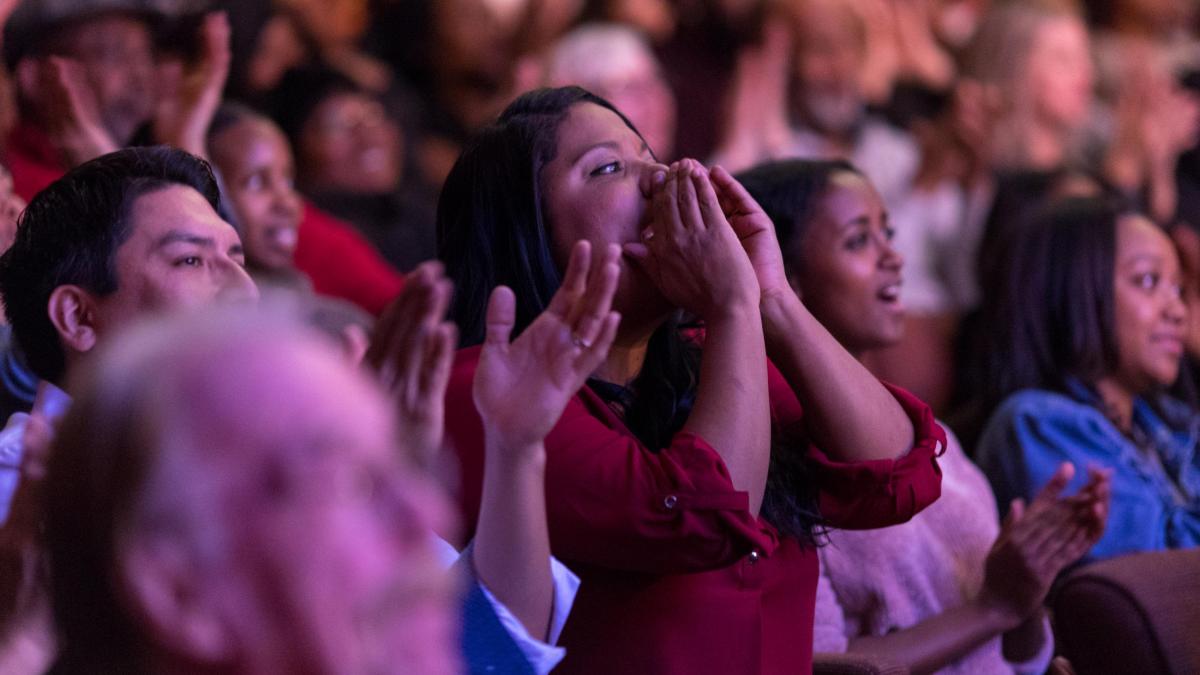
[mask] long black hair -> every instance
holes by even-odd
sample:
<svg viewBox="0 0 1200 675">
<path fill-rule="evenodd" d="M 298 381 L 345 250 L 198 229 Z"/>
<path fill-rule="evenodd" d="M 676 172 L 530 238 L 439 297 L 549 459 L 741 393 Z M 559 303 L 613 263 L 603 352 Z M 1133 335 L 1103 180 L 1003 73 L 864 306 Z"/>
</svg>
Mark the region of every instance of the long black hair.
<svg viewBox="0 0 1200 675">
<path fill-rule="evenodd" d="M 557 130 L 573 106 L 589 102 L 616 113 L 635 134 L 635 126 L 610 103 L 576 86 L 538 90 L 522 95 L 503 112 L 498 121 L 479 132 L 467 145 L 446 180 L 437 206 L 438 254 L 456 288 L 449 315 L 459 325 L 462 347 L 478 344 L 484 340 L 486 307 L 489 294 L 498 284 L 511 287 L 517 298 L 515 331 L 519 333 L 546 309 L 562 280 L 552 256 L 550 226 L 546 218 L 541 172 L 557 153 Z M 677 313 L 652 334 L 643 368 L 632 383 L 624 388 L 596 381 L 588 382 L 594 391 L 622 411 L 625 424 L 652 452 L 666 447 L 685 422 L 693 404 L 700 368 L 700 349 L 685 334 L 684 317 Z M 817 523 L 816 492 L 807 472 L 783 468 L 802 455 L 802 448 L 772 448 L 772 468 L 761 513 L 784 533 L 811 544 Z"/>
<path fill-rule="evenodd" d="M 1007 396 L 1021 389 L 1034 388 L 1064 391 L 1072 378 L 1090 386 L 1117 369 L 1118 353 L 1115 331 L 1115 300 L 1114 279 L 1118 220 L 1130 213 L 1112 198 L 1093 198 L 1067 198 L 1049 203 L 997 244 L 998 267 L 997 286 L 981 308 L 981 322 L 989 327 L 987 343 L 981 350 L 983 371 L 976 397 L 982 416 L 988 415 Z"/>
</svg>

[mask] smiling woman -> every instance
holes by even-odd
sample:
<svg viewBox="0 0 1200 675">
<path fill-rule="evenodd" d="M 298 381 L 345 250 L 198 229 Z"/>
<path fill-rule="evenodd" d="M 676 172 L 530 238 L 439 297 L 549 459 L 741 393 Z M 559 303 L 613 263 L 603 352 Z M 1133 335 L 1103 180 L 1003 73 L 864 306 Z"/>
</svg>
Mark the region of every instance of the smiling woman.
<svg viewBox="0 0 1200 675">
<path fill-rule="evenodd" d="M 253 272 L 274 277 L 296 275 L 294 257 L 303 212 L 301 199 L 294 186 L 295 169 L 292 154 L 286 138 L 270 120 L 249 109 L 233 104 L 226 104 L 220 108 L 209 131 L 208 146 L 213 163 L 222 174 L 226 195 L 232 204 L 245 246 L 247 267 Z"/>
<path fill-rule="evenodd" d="M 1095 559 L 1133 552 L 1200 545 L 1200 458 L 1195 450 L 1200 436 L 1200 413 L 1161 392 L 1178 377 L 1187 311 L 1182 299 L 1180 262 L 1169 238 L 1145 217 L 1121 211 L 1099 199 L 1072 199 L 1049 208 L 1015 237 L 1002 299 L 986 311 L 1009 320 L 995 322 L 994 368 L 1001 387 L 993 396 L 1009 395 L 986 426 L 977 453 L 1002 505 L 1016 497 L 1029 497 L 1062 461 L 1107 467 L 1114 471 L 1112 512 L 1106 533 L 1089 555 Z"/>
</svg>

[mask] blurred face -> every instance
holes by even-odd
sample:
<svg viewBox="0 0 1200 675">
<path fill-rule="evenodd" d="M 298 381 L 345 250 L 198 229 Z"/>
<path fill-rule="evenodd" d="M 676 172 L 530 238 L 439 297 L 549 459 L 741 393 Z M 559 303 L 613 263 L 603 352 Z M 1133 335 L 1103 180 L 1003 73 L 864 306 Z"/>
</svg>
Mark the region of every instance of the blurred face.
<svg viewBox="0 0 1200 675">
<path fill-rule="evenodd" d="M 1182 275 L 1176 251 L 1170 239 L 1150 221 L 1141 216 L 1128 216 L 1119 221 L 1117 232 L 1115 295 L 1115 326 L 1118 355 L 1118 371 L 1114 377 L 1133 393 L 1145 392 L 1157 386 L 1168 386 L 1176 380 L 1184 347 L 1186 311 L 1181 292 Z"/>
<path fill-rule="evenodd" d="M 863 63 L 862 37 L 854 16 L 842 5 L 824 0 L 809 0 L 804 3 L 798 18 L 797 55 L 796 66 L 801 89 L 798 93 L 800 113 L 816 130 L 838 133 L 849 131 L 859 120 L 863 112 L 863 102 L 858 83 Z"/>
<path fill-rule="evenodd" d="M 465 128 L 473 130 L 485 125 L 497 116 L 512 97 L 511 87 L 514 74 L 513 38 L 516 28 L 513 21 L 520 18 L 518 3 L 495 3 L 490 0 L 440 0 L 432 4 L 435 48 L 438 58 L 434 60 L 438 102 Z M 556 13 L 565 3 L 544 3 L 543 13 Z M 535 26 L 530 33 L 538 33 L 542 29 Z"/>
<path fill-rule="evenodd" d="M 1092 105 L 1093 71 L 1086 25 L 1076 18 L 1062 17 L 1043 22 L 1037 30 L 1028 59 L 1026 80 L 1029 94 L 1035 106 L 1035 114 L 1045 123 L 1057 128 L 1069 129 L 1079 126 L 1087 120 Z"/>
<path fill-rule="evenodd" d="M 368 9 L 366 0 L 281 0 L 280 4 L 293 10 L 303 22 L 306 29 L 322 44 L 328 46 L 335 46 L 354 43 L 360 38 L 368 23 Z"/>
<path fill-rule="evenodd" d="M 221 486 L 221 504 L 213 505 L 227 548 L 208 585 L 231 633 L 244 672 L 414 673 L 447 674 L 457 672 L 457 590 L 433 549 L 432 530 L 445 507 L 439 494 L 402 466 L 390 407 L 372 385 L 332 350 L 270 344 L 234 357 L 230 366 L 211 378 L 211 394 L 192 412 L 198 448 L 224 448 L 219 460 L 207 464 Z"/>
<path fill-rule="evenodd" d="M 543 199 L 555 256 L 560 269 L 564 269 L 573 243 L 581 239 L 591 241 L 593 255 L 600 256 L 609 243 L 623 244 L 640 241 L 640 233 L 650 222 L 649 198 L 652 172 L 667 169 L 657 162 L 645 142 L 613 112 L 595 104 L 581 103 L 572 108 L 557 130 L 557 155 L 542 169 Z M 657 316 L 671 309 L 646 276 L 632 265 L 623 265 L 613 307 L 627 317 Z"/>
<path fill-rule="evenodd" d="M 258 292 L 244 268 L 244 256 L 240 240 L 233 227 L 220 218 L 209 203 L 196 190 L 182 186 L 171 186 L 142 195 L 133 204 L 130 215 L 130 236 L 116 251 L 114 264 L 117 282 L 117 291 L 94 299 L 96 329 L 99 334 L 112 331 L 148 314 L 202 306 L 215 302 L 257 299 Z"/>
<path fill-rule="evenodd" d="M 1136 26 L 1144 26 L 1156 31 L 1170 33 L 1182 25 L 1191 25 L 1196 13 L 1196 4 L 1188 0 L 1116 0 L 1116 13 Z"/>
<path fill-rule="evenodd" d="M 287 15 L 280 14 L 269 19 L 263 28 L 254 51 L 246 67 L 245 77 L 248 85 L 254 92 L 263 93 L 271 91 L 290 68 L 300 66 L 308 56 L 306 48 L 296 26 Z"/>
<path fill-rule="evenodd" d="M 607 100 L 624 113 L 643 136 L 649 146 L 663 157 L 670 157 L 674 140 L 676 117 L 676 100 L 652 56 L 647 52 L 635 55 L 623 71 L 602 79 L 577 83 L 582 87 Z M 564 82 L 560 84 L 577 84 Z"/>
<path fill-rule="evenodd" d="M 609 4 L 609 19 L 615 22 L 633 26 L 656 42 L 665 41 L 675 30 L 677 19 L 675 7 L 665 0 L 612 0 Z"/>
<path fill-rule="evenodd" d="M 856 173 L 843 172 L 835 175 L 805 233 L 800 260 L 788 261 L 802 272 L 792 281 L 812 314 L 852 353 L 892 346 L 902 339 L 905 313 L 899 297 L 903 259 L 891 244 L 893 233 L 882 200 L 872 185 Z"/>
<path fill-rule="evenodd" d="M 152 37 L 148 26 L 140 19 L 119 15 L 111 15 L 87 21 L 71 28 L 61 38 L 63 54 L 80 62 L 97 102 L 102 123 L 119 145 L 127 144 L 137 129 L 151 117 L 156 98 L 154 83 L 155 65 Z"/>
<path fill-rule="evenodd" d="M 292 268 L 302 210 L 301 200 L 294 187 L 294 170 L 290 149 L 284 136 L 272 124 L 259 120 L 247 120 L 230 127 L 213 139 L 211 152 L 226 181 L 227 194 L 232 203 L 241 227 L 245 256 L 250 267 L 270 271 L 282 271 Z"/>
<path fill-rule="evenodd" d="M 402 177 L 402 137 L 398 126 L 388 115 L 382 104 L 365 95 L 347 93 L 331 96 L 318 105 L 302 129 L 298 151 L 306 187 L 312 190 L 371 194 L 391 191 L 397 188 Z"/>
</svg>

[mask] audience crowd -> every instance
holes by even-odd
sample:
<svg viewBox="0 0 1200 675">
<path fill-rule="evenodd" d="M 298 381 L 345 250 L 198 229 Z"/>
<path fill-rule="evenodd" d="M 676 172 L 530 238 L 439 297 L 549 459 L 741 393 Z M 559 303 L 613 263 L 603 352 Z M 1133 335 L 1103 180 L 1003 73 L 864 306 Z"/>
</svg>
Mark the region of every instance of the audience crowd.
<svg viewBox="0 0 1200 675">
<path fill-rule="evenodd" d="M 0 673 L 501 673 L 796 674 L 868 660 L 915 673 L 1065 673 L 1050 606 L 1058 581 L 1078 568 L 1122 556 L 1200 548 L 1200 7 L 1193 0 L 0 0 Z"/>
</svg>

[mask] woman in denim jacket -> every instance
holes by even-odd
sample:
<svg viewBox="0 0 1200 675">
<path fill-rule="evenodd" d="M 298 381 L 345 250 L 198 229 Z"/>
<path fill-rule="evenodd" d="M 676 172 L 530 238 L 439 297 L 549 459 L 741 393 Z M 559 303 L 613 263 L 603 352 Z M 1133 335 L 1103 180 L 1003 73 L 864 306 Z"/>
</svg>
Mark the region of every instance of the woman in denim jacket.
<svg viewBox="0 0 1200 675">
<path fill-rule="evenodd" d="M 995 393 L 1008 395 L 987 424 L 976 452 L 1002 506 L 1015 497 L 1030 498 L 1064 461 L 1112 470 L 1112 504 L 1106 532 L 1086 558 L 1100 559 L 1131 552 L 1190 547 L 1200 543 L 1200 462 L 1195 451 L 1200 434 L 1200 413 L 1163 393 L 1179 374 L 1187 314 L 1181 291 L 1181 271 L 1176 251 L 1165 233 L 1145 217 L 1124 211 L 1101 199 L 1072 199 L 1049 207 L 1004 247 L 1008 263 L 1007 280 L 991 313 L 996 342 L 992 353 Z"/>
</svg>

